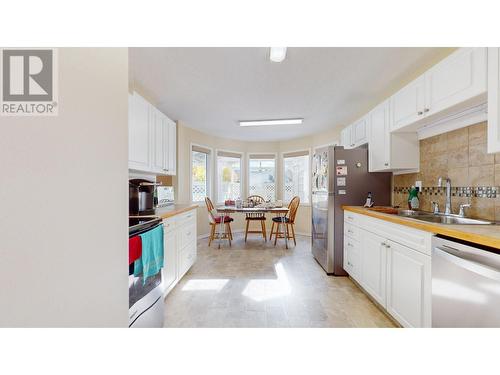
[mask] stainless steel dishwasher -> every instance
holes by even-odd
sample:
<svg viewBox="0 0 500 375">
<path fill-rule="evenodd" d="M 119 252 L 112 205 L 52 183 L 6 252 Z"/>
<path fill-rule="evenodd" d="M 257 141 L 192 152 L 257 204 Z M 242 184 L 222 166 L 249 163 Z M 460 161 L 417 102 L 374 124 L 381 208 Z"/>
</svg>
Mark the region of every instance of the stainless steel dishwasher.
<svg viewBox="0 0 500 375">
<path fill-rule="evenodd" d="M 432 327 L 500 327 L 500 250 L 483 247 L 478 247 L 441 238 L 435 237 L 433 241 L 432 258 Z"/>
</svg>

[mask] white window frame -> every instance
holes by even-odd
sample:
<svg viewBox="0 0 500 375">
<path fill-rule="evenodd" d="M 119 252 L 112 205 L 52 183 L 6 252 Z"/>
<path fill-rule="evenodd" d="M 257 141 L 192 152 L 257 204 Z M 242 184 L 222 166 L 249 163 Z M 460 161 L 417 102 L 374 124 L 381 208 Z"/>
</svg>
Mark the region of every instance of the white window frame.
<svg viewBox="0 0 500 375">
<path fill-rule="evenodd" d="M 278 191 L 279 189 L 279 185 L 278 181 L 279 177 L 278 165 L 279 161 L 278 153 L 276 152 L 247 152 L 246 157 L 247 161 L 246 162 L 246 167 L 247 171 L 246 180 L 247 181 L 246 188 L 246 197 L 248 197 L 250 193 L 249 194 L 250 174 L 250 164 L 251 156 L 256 155 L 272 155 L 274 156 L 275 164 L 275 193 L 274 200 L 277 200 L 279 195 Z M 256 160 L 258 159 L 253 159 Z"/>
<path fill-rule="evenodd" d="M 214 185 L 215 189 L 214 190 L 214 200 L 218 206 L 224 204 L 224 202 L 218 202 L 219 195 L 218 192 L 219 187 L 218 172 L 218 162 L 219 152 L 225 152 L 230 153 L 237 154 L 241 156 L 240 161 L 240 165 L 241 169 L 240 174 L 240 198 L 244 199 L 246 191 L 245 185 L 246 181 L 246 164 L 245 153 L 239 151 L 224 149 L 215 149 L 214 160 Z"/>
<path fill-rule="evenodd" d="M 214 152 L 213 148 L 205 145 L 194 143 L 190 143 L 189 154 L 189 174 L 190 188 L 189 192 L 190 198 L 191 203 L 204 203 L 204 201 L 193 201 L 193 193 L 192 195 L 193 181 L 192 167 L 193 158 L 192 154 L 193 150 L 193 146 L 202 148 L 207 150 L 211 153 L 208 154 L 207 173 L 207 196 L 213 201 L 213 174 Z"/>
<path fill-rule="evenodd" d="M 302 149 L 290 150 L 284 151 L 280 153 L 281 175 L 281 190 L 280 188 L 281 199 L 283 200 L 284 204 L 289 202 L 284 202 L 284 198 L 285 194 L 284 190 L 285 188 L 285 165 L 284 167 L 285 155 L 287 154 L 299 152 L 307 152 L 308 156 L 308 167 L 309 165 L 308 181 L 307 182 L 309 187 L 308 202 L 300 202 L 301 206 L 307 206 L 307 207 L 311 206 L 312 198 L 311 176 L 312 170 L 312 152 L 311 148 L 304 148 Z"/>
</svg>

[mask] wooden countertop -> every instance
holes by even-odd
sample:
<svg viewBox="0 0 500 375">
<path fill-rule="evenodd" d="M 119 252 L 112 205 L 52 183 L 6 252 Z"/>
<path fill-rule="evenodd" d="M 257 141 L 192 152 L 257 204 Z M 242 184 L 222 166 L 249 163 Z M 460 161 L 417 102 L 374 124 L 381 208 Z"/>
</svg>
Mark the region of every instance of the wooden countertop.
<svg viewBox="0 0 500 375">
<path fill-rule="evenodd" d="M 341 206 L 344 210 L 376 218 L 390 222 L 437 234 L 439 234 L 458 239 L 494 248 L 500 250 L 500 225 L 466 225 L 444 224 L 430 223 L 410 218 L 375 211 L 359 206 Z"/>
<path fill-rule="evenodd" d="M 167 219 L 168 218 L 197 208 L 199 206 L 196 204 L 176 204 L 165 207 L 158 208 L 155 210 L 155 214 L 150 215 L 132 216 L 130 217 L 159 217 L 163 219 Z"/>
</svg>

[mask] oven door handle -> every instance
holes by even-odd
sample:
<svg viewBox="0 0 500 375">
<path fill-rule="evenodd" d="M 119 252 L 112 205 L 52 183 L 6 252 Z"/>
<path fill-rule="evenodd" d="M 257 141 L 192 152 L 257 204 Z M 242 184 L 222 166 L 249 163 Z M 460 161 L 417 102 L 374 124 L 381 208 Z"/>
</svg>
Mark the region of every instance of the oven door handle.
<svg viewBox="0 0 500 375">
<path fill-rule="evenodd" d="M 434 247 L 434 253 L 439 256 L 453 263 L 459 267 L 463 268 L 467 270 L 475 273 L 487 278 L 495 280 L 500 281 L 500 270 L 496 267 L 494 265 L 471 260 L 465 258 L 460 255 L 461 250 L 456 249 L 445 245 Z"/>
</svg>

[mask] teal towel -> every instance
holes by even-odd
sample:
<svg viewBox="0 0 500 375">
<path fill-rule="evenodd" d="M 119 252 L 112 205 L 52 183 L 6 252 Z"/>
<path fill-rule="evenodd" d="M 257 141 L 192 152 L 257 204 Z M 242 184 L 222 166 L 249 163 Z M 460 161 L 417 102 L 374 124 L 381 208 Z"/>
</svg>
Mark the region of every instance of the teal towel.
<svg viewBox="0 0 500 375">
<path fill-rule="evenodd" d="M 163 228 L 163 224 L 153 229 L 140 235 L 142 242 L 142 255 L 134 264 L 134 276 L 139 276 L 142 272 L 143 280 L 143 284 L 145 284 L 148 277 L 154 276 L 160 271 L 163 266 L 164 258 L 164 241 L 163 237 L 164 233 Z"/>
</svg>

